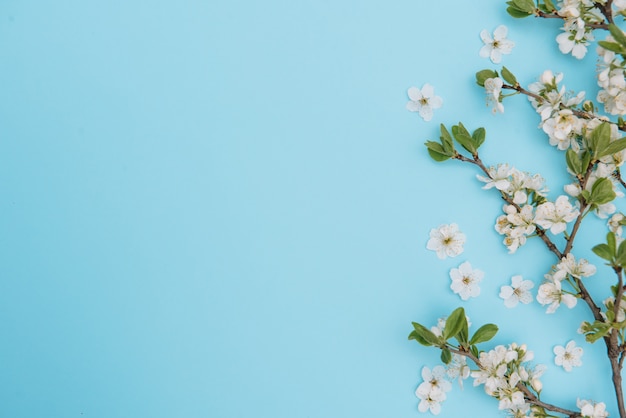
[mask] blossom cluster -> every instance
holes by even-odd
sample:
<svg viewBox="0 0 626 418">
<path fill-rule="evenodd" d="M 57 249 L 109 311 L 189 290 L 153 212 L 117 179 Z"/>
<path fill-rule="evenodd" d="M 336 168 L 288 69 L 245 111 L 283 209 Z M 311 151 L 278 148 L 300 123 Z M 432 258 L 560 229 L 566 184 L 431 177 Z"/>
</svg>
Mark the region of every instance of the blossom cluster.
<svg viewBox="0 0 626 418">
<path fill-rule="evenodd" d="M 499 400 L 499 410 L 505 410 L 514 416 L 526 416 L 532 406 L 526 402 L 524 394 L 520 388 L 520 384 L 539 393 L 543 386 L 540 379 L 545 370 L 544 365 L 531 366 L 530 362 L 535 358 L 533 352 L 528 350 L 525 345 L 518 345 L 514 343 L 507 347 L 500 345 L 487 352 L 481 352 L 479 357 L 480 369 L 472 372 L 471 375 L 474 379 L 473 386 L 484 385 L 484 389 L 487 394 Z"/>
<path fill-rule="evenodd" d="M 576 291 L 577 287 L 576 279 L 580 279 L 591 276 L 596 273 L 596 267 L 584 259 L 577 260 L 570 252 L 548 273 L 544 277 L 544 283 L 539 286 L 537 297 L 537 301 L 544 306 L 548 305 L 546 313 L 553 313 L 557 310 L 561 303 L 565 304 L 570 309 L 574 307 L 577 303 Z M 567 288 L 573 289 L 569 291 Z M 563 288 L 566 284 L 566 289 Z"/>
</svg>

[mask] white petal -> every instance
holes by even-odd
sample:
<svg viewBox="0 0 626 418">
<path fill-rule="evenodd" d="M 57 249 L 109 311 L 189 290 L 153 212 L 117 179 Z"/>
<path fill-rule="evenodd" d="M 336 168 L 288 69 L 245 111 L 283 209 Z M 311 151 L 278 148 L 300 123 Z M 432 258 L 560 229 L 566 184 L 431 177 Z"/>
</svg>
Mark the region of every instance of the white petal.
<svg viewBox="0 0 626 418">
<path fill-rule="evenodd" d="M 505 25 L 500 25 L 495 29 L 494 34 L 494 39 L 500 41 L 507 37 L 508 29 Z"/>
<path fill-rule="evenodd" d="M 434 109 L 436 109 L 440 108 L 443 104 L 443 100 L 441 97 L 437 96 L 433 96 L 429 101 L 430 106 Z"/>
<path fill-rule="evenodd" d="M 415 112 L 420 110 L 421 106 L 418 102 L 414 101 L 410 100 L 412 101 L 408 101 L 406 105 L 406 109 L 412 112 Z"/>
<path fill-rule="evenodd" d="M 423 96 L 422 95 L 421 90 L 416 87 L 410 87 L 407 92 L 409 97 L 412 101 L 417 101 L 421 100 Z"/>
<path fill-rule="evenodd" d="M 422 87 L 421 92 L 422 96 L 426 98 L 430 98 L 433 97 L 434 93 L 434 89 L 433 86 L 427 83 Z"/>
<path fill-rule="evenodd" d="M 497 49 L 492 49 L 490 56 L 491 61 L 496 64 L 501 62 L 502 55 L 500 50 L 496 48 Z"/>
<path fill-rule="evenodd" d="M 493 42 L 493 40 L 491 37 L 491 36 L 487 30 L 483 29 L 480 33 L 480 37 L 482 41 L 486 44 L 489 44 Z"/>
</svg>

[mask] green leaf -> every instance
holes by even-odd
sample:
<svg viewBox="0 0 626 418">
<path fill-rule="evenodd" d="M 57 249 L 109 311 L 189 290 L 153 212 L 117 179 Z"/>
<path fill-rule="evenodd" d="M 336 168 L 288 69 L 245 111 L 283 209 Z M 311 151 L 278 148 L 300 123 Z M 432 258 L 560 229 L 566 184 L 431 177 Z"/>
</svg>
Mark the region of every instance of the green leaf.
<svg viewBox="0 0 626 418">
<path fill-rule="evenodd" d="M 617 153 L 625 149 L 626 149 L 626 138 L 622 138 L 612 142 L 602 151 L 598 157 L 599 158 L 601 158 L 608 155 L 612 155 Z"/>
<path fill-rule="evenodd" d="M 582 152 L 580 156 L 581 160 L 581 166 L 582 168 L 581 173 L 586 171 L 589 166 L 591 162 L 591 155 L 588 150 L 586 150 Z"/>
<path fill-rule="evenodd" d="M 593 130 L 588 141 L 588 145 L 592 152 L 594 157 L 599 158 L 599 156 L 608 146 L 610 142 L 610 126 L 607 122 L 603 122 L 597 127 Z"/>
<path fill-rule="evenodd" d="M 514 18 L 525 18 L 531 15 L 532 15 L 532 13 L 528 13 L 520 10 L 512 6 L 506 8 L 506 10 L 508 14 Z"/>
<path fill-rule="evenodd" d="M 480 357 L 478 348 L 474 345 L 473 344 L 470 348 L 470 350 L 472 353 L 476 358 Z"/>
<path fill-rule="evenodd" d="M 609 24 L 608 28 L 610 33 L 617 42 L 621 45 L 625 47 L 626 47 L 626 36 L 621 30 L 619 27 L 612 23 L 613 24 Z"/>
<path fill-rule="evenodd" d="M 591 204 L 601 205 L 610 202 L 616 198 L 616 194 L 613 189 L 613 185 L 611 181 L 607 178 L 603 178 L 596 180 L 591 189 L 591 194 L 589 199 Z"/>
<path fill-rule="evenodd" d="M 409 335 L 409 339 L 413 339 L 417 340 L 421 344 L 426 346 L 437 345 L 437 347 L 440 343 L 440 340 L 436 335 L 419 323 L 413 322 L 412 324 L 414 328 L 414 332 Z"/>
<path fill-rule="evenodd" d="M 598 45 L 610 51 L 623 55 L 626 53 L 626 47 L 614 42 L 604 41 L 598 41 Z"/>
<path fill-rule="evenodd" d="M 625 266 L 626 264 L 626 241 L 622 241 L 618 247 L 616 260 L 617 264 L 621 266 Z"/>
<path fill-rule="evenodd" d="M 532 0 L 513 0 L 513 5 L 522 11 L 527 12 L 532 14 L 534 12 L 535 8 L 535 2 Z"/>
<path fill-rule="evenodd" d="M 455 309 L 446 320 L 446 323 L 443 332 L 443 336 L 444 340 L 454 337 L 461 331 L 466 320 L 464 309 L 461 307 Z"/>
<path fill-rule="evenodd" d="M 427 145 L 429 155 L 437 162 L 441 162 L 449 159 L 451 156 L 443 147 L 440 143 L 433 141 L 429 141 L 425 142 L 426 147 Z"/>
<path fill-rule="evenodd" d="M 448 364 L 450 363 L 452 359 L 452 355 L 449 349 L 445 348 L 443 348 L 441 354 L 441 359 L 444 364 Z"/>
<path fill-rule="evenodd" d="M 614 253 L 610 248 L 608 245 L 603 243 L 604 244 L 599 244 L 593 247 L 592 250 L 595 254 L 601 258 L 610 262 L 612 262 L 614 257 Z"/>
<path fill-rule="evenodd" d="M 476 149 L 474 145 L 472 137 L 462 134 L 458 133 L 460 134 L 455 135 L 455 138 L 458 143 L 465 149 L 472 154 L 476 154 Z"/>
<path fill-rule="evenodd" d="M 568 168 L 575 174 L 582 174 L 583 170 L 582 169 L 582 163 L 580 158 L 577 153 L 570 148 L 567 149 L 566 156 L 566 160 Z"/>
<path fill-rule="evenodd" d="M 497 326 L 493 324 L 485 324 L 476 331 L 470 340 L 469 344 L 474 345 L 479 343 L 488 341 L 494 337 L 498 330 Z"/>
<path fill-rule="evenodd" d="M 457 340 L 462 346 L 466 347 L 468 343 L 469 335 L 467 320 L 466 317 L 464 322 L 463 320 L 463 327 L 459 333 L 455 336 Z"/>
<path fill-rule="evenodd" d="M 479 86 L 484 87 L 484 83 L 487 79 L 491 78 L 495 78 L 498 77 L 498 73 L 493 70 L 485 69 L 476 73 L 476 81 Z"/>
<path fill-rule="evenodd" d="M 544 0 L 545 6 L 547 11 L 549 12 L 553 12 L 557 9 L 552 1 L 553 0 Z"/>
<path fill-rule="evenodd" d="M 614 233 L 612 232 L 608 232 L 606 237 L 607 239 L 607 244 L 613 255 L 614 253 L 615 255 L 617 248 L 616 242 L 616 237 Z"/>
<path fill-rule="evenodd" d="M 502 72 L 502 76 L 506 82 L 513 86 L 517 85 L 517 81 L 515 76 L 505 67 L 503 65 L 501 72 Z"/>
<path fill-rule="evenodd" d="M 447 154 L 452 155 L 454 154 L 454 147 L 452 138 L 450 134 L 446 128 L 442 123 L 440 126 L 440 131 L 441 133 L 440 138 L 442 142 L 442 145 Z"/>
<path fill-rule="evenodd" d="M 472 137 L 474 141 L 474 145 L 476 149 L 477 149 L 484 143 L 486 135 L 486 130 L 482 127 L 481 127 L 477 129 L 472 133 Z"/>
</svg>

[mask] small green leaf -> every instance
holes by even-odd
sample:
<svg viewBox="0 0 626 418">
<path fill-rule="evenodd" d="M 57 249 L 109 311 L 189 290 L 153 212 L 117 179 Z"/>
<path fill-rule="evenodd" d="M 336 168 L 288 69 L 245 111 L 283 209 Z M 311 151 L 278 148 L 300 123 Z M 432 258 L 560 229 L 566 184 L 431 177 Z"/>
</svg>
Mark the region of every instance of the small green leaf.
<svg viewBox="0 0 626 418">
<path fill-rule="evenodd" d="M 517 85 L 517 81 L 515 76 L 505 67 L 503 66 L 501 71 L 502 75 L 502 76 L 506 82 L 513 86 Z"/>
<path fill-rule="evenodd" d="M 616 261 L 618 265 L 622 266 L 626 266 L 626 241 L 622 241 L 618 247 Z"/>
<path fill-rule="evenodd" d="M 612 155 L 617 153 L 625 149 L 626 149 L 626 138 L 622 138 L 612 142 L 602 151 L 598 157 L 599 158 L 601 158 L 608 155 Z"/>
<path fill-rule="evenodd" d="M 598 45 L 605 49 L 622 55 L 626 54 L 626 47 L 614 42 L 604 41 L 598 41 Z"/>
<path fill-rule="evenodd" d="M 478 348 L 474 345 L 473 344 L 470 348 L 471 353 L 477 358 L 478 358 L 480 353 L 479 352 Z"/>
<path fill-rule="evenodd" d="M 442 123 L 440 126 L 440 131 L 441 133 L 440 138 L 442 142 L 443 147 L 446 152 L 446 154 L 453 154 L 454 152 L 454 147 L 452 138 L 450 134 L 446 128 Z"/>
<path fill-rule="evenodd" d="M 513 0 L 513 5 L 522 11 L 527 12 L 532 14 L 534 12 L 535 8 L 535 2 L 532 0 Z"/>
<path fill-rule="evenodd" d="M 607 244 L 613 255 L 614 254 L 615 254 L 617 250 L 617 247 L 616 242 L 617 242 L 615 234 L 612 232 L 608 232 L 606 237 L 607 239 Z"/>
<path fill-rule="evenodd" d="M 462 346 L 466 347 L 468 343 L 469 335 L 467 319 L 465 317 L 465 321 L 463 321 L 463 327 L 459 333 L 455 336 L 457 340 Z"/>
<path fill-rule="evenodd" d="M 463 325 L 466 321 L 464 309 L 460 307 L 455 309 L 446 320 L 446 323 L 443 332 L 443 336 L 444 340 L 454 337 L 463 329 Z"/>
<path fill-rule="evenodd" d="M 599 156 L 608 146 L 610 142 L 610 126 L 607 122 L 603 122 L 592 131 L 590 136 L 587 141 L 589 149 L 592 151 L 594 157 L 599 158 Z"/>
<path fill-rule="evenodd" d="M 441 144 L 437 142 L 433 141 L 428 141 L 424 143 L 428 149 L 428 153 L 434 161 L 441 162 L 447 160 L 452 156 L 446 151 Z"/>
<path fill-rule="evenodd" d="M 444 364 L 448 364 L 450 363 L 452 359 L 452 355 L 449 349 L 445 348 L 443 348 L 441 354 L 441 359 Z"/>
<path fill-rule="evenodd" d="M 603 243 L 604 244 L 599 244 L 593 247 L 592 250 L 595 254 L 601 258 L 610 262 L 612 262 L 614 257 L 614 253 L 610 248 L 608 245 Z"/>
<path fill-rule="evenodd" d="M 550 13 L 555 11 L 557 9 L 552 1 L 553 0 L 544 0 L 545 6 L 547 11 L 550 12 Z"/>
<path fill-rule="evenodd" d="M 479 343 L 488 341 L 494 337 L 498 330 L 497 326 L 493 324 L 485 324 L 476 331 L 470 340 L 470 345 L 474 345 Z"/>
<path fill-rule="evenodd" d="M 621 45 L 625 47 L 626 47 L 626 35 L 622 32 L 620 28 L 614 24 L 609 24 L 608 28 L 610 33 L 617 42 Z"/>
<path fill-rule="evenodd" d="M 465 149 L 473 155 L 476 154 L 476 149 L 473 142 L 472 137 L 462 134 L 458 133 L 460 134 L 455 135 L 455 138 L 458 143 Z"/>
<path fill-rule="evenodd" d="M 474 145 L 476 149 L 477 149 L 484 143 L 486 135 L 486 130 L 482 127 L 481 127 L 477 129 L 472 133 L 472 137 L 474 141 Z"/>
<path fill-rule="evenodd" d="M 415 334 L 413 332 L 409 335 L 409 339 L 413 339 L 417 340 L 420 344 L 428 346 L 435 345 L 439 345 L 440 341 L 438 337 L 428 329 L 419 323 L 413 322 L 412 325 L 413 325 Z M 413 335 L 417 336 L 412 338 L 412 334 Z"/>
<path fill-rule="evenodd" d="M 616 198 L 616 194 L 613 189 L 613 185 L 611 181 L 607 178 L 603 178 L 596 180 L 592 187 L 589 202 L 596 205 L 600 205 L 605 204 L 610 202 Z"/>
<path fill-rule="evenodd" d="M 567 149 L 566 156 L 566 160 L 568 168 L 575 174 L 581 174 L 583 170 L 582 169 L 582 165 L 581 160 L 577 153 L 570 148 Z"/>
<path fill-rule="evenodd" d="M 498 73 L 493 70 L 485 69 L 476 73 L 476 81 L 479 86 L 484 87 L 484 84 L 486 80 L 490 78 L 494 78 L 498 77 Z"/>
<path fill-rule="evenodd" d="M 528 13 L 520 10 L 512 6 L 506 8 L 506 10 L 508 14 L 514 18 L 525 18 L 531 15 L 532 15 L 532 13 Z"/>
</svg>

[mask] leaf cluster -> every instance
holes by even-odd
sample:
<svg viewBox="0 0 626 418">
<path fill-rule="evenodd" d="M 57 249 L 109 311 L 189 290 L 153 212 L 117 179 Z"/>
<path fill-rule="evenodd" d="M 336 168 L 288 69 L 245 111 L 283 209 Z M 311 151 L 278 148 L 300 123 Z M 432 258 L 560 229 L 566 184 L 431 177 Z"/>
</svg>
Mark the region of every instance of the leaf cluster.
<svg viewBox="0 0 626 418">
<path fill-rule="evenodd" d="M 511 0 L 506 3 L 508 6 L 506 10 L 512 17 L 517 18 L 524 18 L 535 14 L 536 8 L 534 0 Z M 554 10 L 554 6 L 550 0 L 546 0 L 551 5 Z"/>
<path fill-rule="evenodd" d="M 479 148 L 484 142 L 486 134 L 485 129 L 481 127 L 477 129 L 470 134 L 468 130 L 460 123 L 451 127 L 451 133 L 442 123 L 440 126 L 440 142 L 432 141 L 424 142 L 432 159 L 439 162 L 458 157 L 458 153 L 455 148 L 455 142 L 475 157 Z"/>
<path fill-rule="evenodd" d="M 442 350 L 441 357 L 442 363 L 449 364 L 452 358 L 452 354 L 449 347 L 452 346 L 448 341 L 453 338 L 457 340 L 459 349 L 464 352 L 471 352 L 475 357 L 479 357 L 479 351 L 476 345 L 480 343 L 489 341 L 494 337 L 498 330 L 497 326 L 493 324 L 486 324 L 481 327 L 470 337 L 469 334 L 468 325 L 464 309 L 461 306 L 452 312 L 448 317 L 442 335 L 438 336 L 420 323 L 412 322 L 414 329 L 409 335 L 408 340 L 415 340 L 419 343 L 425 346 L 435 346 Z"/>
<path fill-rule="evenodd" d="M 599 244 L 593 247 L 592 250 L 596 255 L 609 262 L 607 264 L 614 268 L 622 268 L 626 267 L 626 240 L 622 241 L 618 246 L 615 233 L 609 232 L 606 236 L 606 243 Z"/>
<path fill-rule="evenodd" d="M 487 79 L 501 77 L 497 71 L 488 69 L 483 69 L 485 70 L 478 71 L 475 76 L 476 77 L 476 81 L 479 86 L 484 87 L 485 82 Z M 518 82 L 516 78 L 512 72 L 503 66 L 501 71 L 501 75 L 504 80 L 509 84 L 513 86 L 517 86 Z"/>
</svg>

